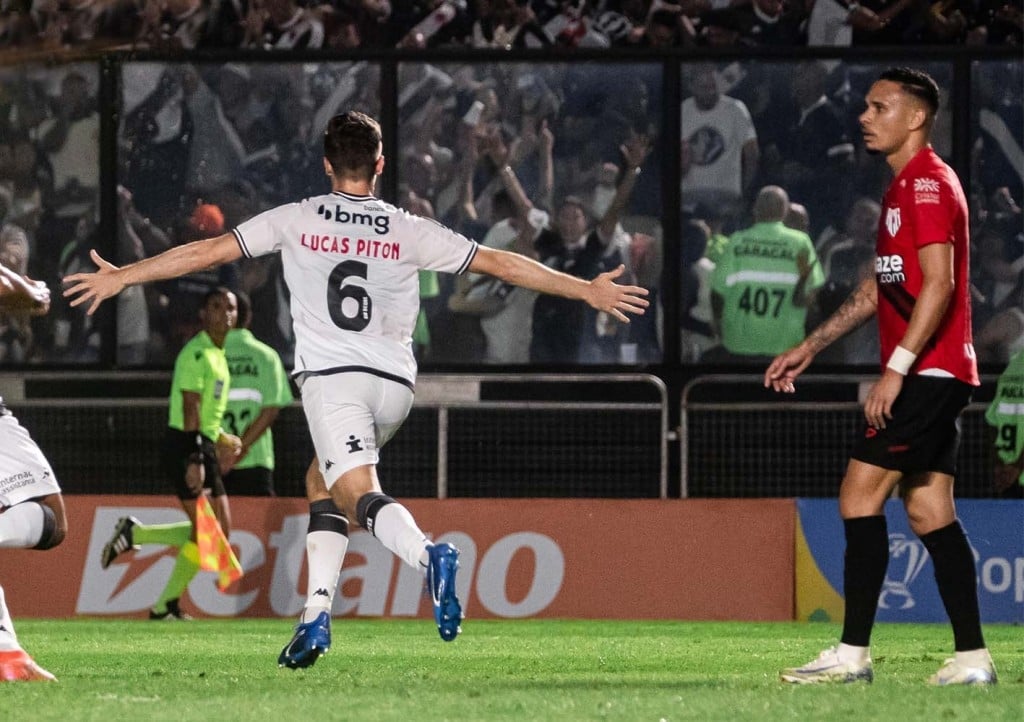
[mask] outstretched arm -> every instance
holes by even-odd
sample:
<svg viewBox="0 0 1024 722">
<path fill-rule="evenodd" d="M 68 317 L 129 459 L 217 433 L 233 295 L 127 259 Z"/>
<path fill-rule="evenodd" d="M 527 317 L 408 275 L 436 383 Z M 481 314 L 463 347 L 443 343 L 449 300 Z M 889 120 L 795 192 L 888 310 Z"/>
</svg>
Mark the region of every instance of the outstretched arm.
<svg viewBox="0 0 1024 722">
<path fill-rule="evenodd" d="M 72 299 L 69 304 L 74 307 L 86 303 L 90 303 L 87 313 L 91 316 L 104 300 L 116 295 L 129 286 L 174 278 L 239 259 L 242 255 L 240 246 L 232 232 L 220 236 L 175 247 L 155 256 L 119 268 L 105 260 L 93 249 L 89 255 L 99 268 L 96 272 L 71 274 L 64 279 L 66 288 L 63 295 Z"/>
<path fill-rule="evenodd" d="M 842 336 L 860 326 L 875 314 L 877 307 L 877 287 L 874 275 L 864 279 L 837 310 L 798 345 L 776 357 L 766 371 L 764 378 L 764 386 L 773 388 L 779 392 L 791 393 L 795 390 L 793 382 L 807 367 L 818 353 Z"/>
<path fill-rule="evenodd" d="M 594 308 L 611 314 L 624 323 L 629 321 L 625 313 L 641 315 L 649 303 L 643 296 L 649 295 L 647 289 L 636 286 L 620 286 L 613 281 L 624 272 L 624 266 L 601 274 L 591 281 L 585 280 L 553 270 L 538 262 L 519 254 L 480 246 L 470 266 L 471 271 L 495 276 L 509 283 L 543 293 L 584 301 Z"/>
</svg>

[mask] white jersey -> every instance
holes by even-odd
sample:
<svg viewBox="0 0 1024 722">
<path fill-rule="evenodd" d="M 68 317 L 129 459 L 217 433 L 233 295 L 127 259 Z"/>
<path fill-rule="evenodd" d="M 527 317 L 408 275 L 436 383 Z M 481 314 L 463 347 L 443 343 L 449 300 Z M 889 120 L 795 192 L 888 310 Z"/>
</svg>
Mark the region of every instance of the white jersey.
<svg viewBox="0 0 1024 722">
<path fill-rule="evenodd" d="M 683 192 L 711 189 L 726 192 L 737 198 L 742 197 L 742 158 L 743 148 L 749 141 L 757 139 L 756 130 L 747 107 L 742 101 L 722 94 L 712 109 L 704 110 L 698 107 L 694 98 L 686 98 L 681 105 L 681 137 L 689 143 L 692 158 L 690 170 L 680 183 Z"/>
<path fill-rule="evenodd" d="M 456 273 L 466 272 L 477 250 L 478 244 L 431 220 L 415 216 L 371 196 L 356 196 L 335 192 L 279 206 L 240 224 L 233 231 L 245 256 L 254 257 L 281 251 L 284 280 L 291 293 L 291 313 L 296 341 L 294 374 L 323 374 L 362 370 L 412 386 L 416 377 L 416 364 L 412 349 L 412 334 L 419 308 L 419 269 Z"/>
<path fill-rule="evenodd" d="M 4 406 L 0 397 L 0 512 L 4 509 L 34 498 L 60 493 L 60 488 L 50 464 L 28 432 Z"/>
</svg>

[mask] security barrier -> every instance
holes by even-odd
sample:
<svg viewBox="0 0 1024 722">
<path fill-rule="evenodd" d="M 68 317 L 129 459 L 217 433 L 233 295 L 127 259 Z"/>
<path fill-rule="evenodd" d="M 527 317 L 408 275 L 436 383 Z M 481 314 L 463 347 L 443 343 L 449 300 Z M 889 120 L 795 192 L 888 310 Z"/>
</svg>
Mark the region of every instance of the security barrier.
<svg viewBox="0 0 1024 722">
<path fill-rule="evenodd" d="M 655 376 L 640 374 L 602 375 L 421 375 L 418 381 L 414 408 L 404 426 L 382 451 L 379 470 L 388 493 L 401 497 L 569 497 L 666 498 L 668 494 L 668 400 L 665 384 Z M 0 380 L 0 393 L 49 458 L 66 493 L 168 493 L 157 458 L 166 422 L 169 377 L 165 374 L 40 374 Z M 282 411 L 275 424 L 276 486 L 279 495 L 304 496 L 303 478 L 314 452 L 299 403 Z M 76 390 L 98 396 L 129 393 L 133 388 L 145 390 L 145 398 L 67 398 Z"/>
<path fill-rule="evenodd" d="M 695 378 L 683 388 L 680 420 L 681 497 L 835 497 L 856 436 L 864 427 L 863 411 L 859 400 L 876 377 L 848 375 L 805 376 L 796 381 L 796 394 L 780 394 L 764 389 L 761 375 L 708 375 Z M 956 492 L 961 497 L 992 497 L 992 458 L 989 432 L 984 420 L 985 403 L 972 403 L 961 417 L 962 434 Z"/>
</svg>

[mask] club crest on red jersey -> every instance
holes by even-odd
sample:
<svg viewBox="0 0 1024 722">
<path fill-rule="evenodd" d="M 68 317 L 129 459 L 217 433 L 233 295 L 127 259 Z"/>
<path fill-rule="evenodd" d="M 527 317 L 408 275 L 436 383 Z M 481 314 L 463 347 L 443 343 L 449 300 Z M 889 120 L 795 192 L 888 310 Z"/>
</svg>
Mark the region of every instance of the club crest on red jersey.
<svg viewBox="0 0 1024 722">
<path fill-rule="evenodd" d="M 895 236 L 901 226 L 900 211 L 898 207 L 887 208 L 885 224 L 890 236 Z"/>
</svg>

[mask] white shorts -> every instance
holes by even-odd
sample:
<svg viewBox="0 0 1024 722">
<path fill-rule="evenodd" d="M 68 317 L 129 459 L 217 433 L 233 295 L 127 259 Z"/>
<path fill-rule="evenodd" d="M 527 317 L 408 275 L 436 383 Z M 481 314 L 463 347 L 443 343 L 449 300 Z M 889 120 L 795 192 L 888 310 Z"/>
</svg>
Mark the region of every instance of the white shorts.
<svg viewBox="0 0 1024 722">
<path fill-rule="evenodd" d="M 329 488 L 346 472 L 359 466 L 377 464 L 379 460 L 378 450 L 396 433 L 411 411 L 414 395 L 412 390 L 403 384 L 366 373 L 345 372 L 323 376 L 309 376 L 301 384 L 302 403 L 322 474 Z"/>
<path fill-rule="evenodd" d="M 60 489 L 51 466 L 37 445 L 12 414 L 0 415 L 0 509 L 13 506 L 30 499 L 60 493 Z"/>
</svg>

